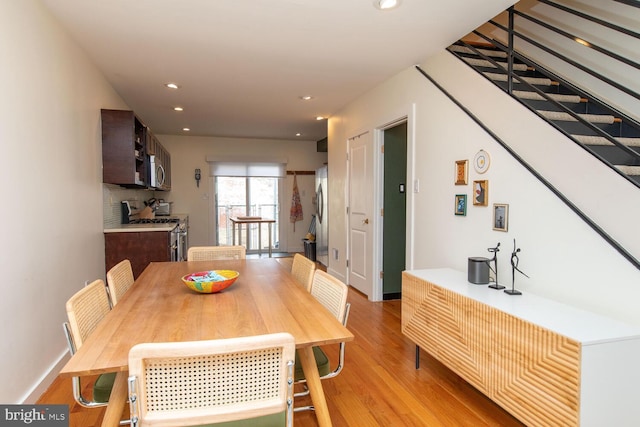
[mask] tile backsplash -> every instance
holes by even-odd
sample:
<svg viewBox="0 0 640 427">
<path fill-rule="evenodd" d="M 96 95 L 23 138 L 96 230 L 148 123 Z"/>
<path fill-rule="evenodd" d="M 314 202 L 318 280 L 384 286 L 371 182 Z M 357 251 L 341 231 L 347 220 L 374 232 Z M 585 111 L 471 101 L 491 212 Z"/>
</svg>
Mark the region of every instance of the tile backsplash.
<svg viewBox="0 0 640 427">
<path fill-rule="evenodd" d="M 140 209 L 144 208 L 144 201 L 154 197 L 154 192 L 149 190 L 141 189 L 130 189 L 110 184 L 103 184 L 103 222 L 104 227 L 116 226 L 121 223 L 121 201 L 128 200 L 132 202 L 132 210 L 135 208 Z"/>
</svg>

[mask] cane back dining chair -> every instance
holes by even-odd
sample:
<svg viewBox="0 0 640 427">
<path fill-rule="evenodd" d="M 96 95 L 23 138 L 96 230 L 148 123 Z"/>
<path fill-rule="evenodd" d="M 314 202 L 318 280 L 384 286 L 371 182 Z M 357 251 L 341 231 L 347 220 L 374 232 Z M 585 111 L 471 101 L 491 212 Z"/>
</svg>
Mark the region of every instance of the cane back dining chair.
<svg viewBox="0 0 640 427">
<path fill-rule="evenodd" d="M 244 246 L 236 246 L 212 246 L 190 247 L 187 253 L 187 261 L 202 261 L 221 260 L 246 259 L 246 250 Z"/>
<path fill-rule="evenodd" d="M 311 287 L 316 267 L 316 263 L 302 255 L 296 253 L 293 258 L 291 272 L 294 277 L 307 291 L 311 291 Z"/>
<path fill-rule="evenodd" d="M 315 270 L 311 290 L 311 294 L 327 309 L 346 327 L 350 308 L 350 304 L 347 302 L 348 290 L 348 286 L 338 279 L 319 269 Z M 319 347 L 313 347 L 313 351 L 321 380 L 332 378 L 338 375 L 343 369 L 345 357 L 345 342 L 339 343 L 339 350 L 338 361 L 336 366 L 332 371 L 330 361 L 325 352 Z M 303 370 L 298 358 L 296 358 L 294 377 L 296 383 L 306 383 Z M 314 406 L 303 406 L 294 408 L 294 411 L 313 410 Z M 305 391 L 294 394 L 297 398 L 309 394 L 305 386 Z"/>
<path fill-rule="evenodd" d="M 293 425 L 293 370 L 295 354 L 295 342 L 293 336 L 287 333 L 271 334 L 236 338 L 200 341 L 138 344 L 131 348 L 129 355 L 129 396 L 132 426 L 160 425 L 165 426 L 187 426 L 215 423 L 230 422 L 234 426 L 250 426 Z"/>
<path fill-rule="evenodd" d="M 134 277 L 130 261 L 126 259 L 113 266 L 107 273 L 107 281 L 111 306 L 114 307 L 122 296 L 134 283 Z"/>
<path fill-rule="evenodd" d="M 111 309 L 105 285 L 103 280 L 95 280 L 76 293 L 67 301 L 66 306 L 68 321 L 63 323 L 63 327 L 71 355 L 77 351 Z M 98 376 L 93 386 L 93 399 L 86 399 L 82 394 L 81 377 L 73 377 L 72 381 L 74 398 L 81 406 L 89 408 L 103 406 L 107 404 L 115 378 L 116 373 L 109 373 Z"/>
</svg>

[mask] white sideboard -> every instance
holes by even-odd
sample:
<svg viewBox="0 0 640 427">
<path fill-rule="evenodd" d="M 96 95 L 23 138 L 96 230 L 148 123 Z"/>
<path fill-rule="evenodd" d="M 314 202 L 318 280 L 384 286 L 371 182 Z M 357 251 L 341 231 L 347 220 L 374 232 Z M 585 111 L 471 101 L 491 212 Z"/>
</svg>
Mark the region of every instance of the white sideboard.
<svg viewBox="0 0 640 427">
<path fill-rule="evenodd" d="M 530 294 L 511 296 L 499 290 L 469 283 L 464 273 L 449 268 L 403 271 L 402 296 L 402 332 L 416 344 L 459 375 L 525 424 L 533 426 L 640 426 L 640 330 L 615 320 Z M 603 292 L 611 292 L 611 287 L 603 287 Z"/>
</svg>

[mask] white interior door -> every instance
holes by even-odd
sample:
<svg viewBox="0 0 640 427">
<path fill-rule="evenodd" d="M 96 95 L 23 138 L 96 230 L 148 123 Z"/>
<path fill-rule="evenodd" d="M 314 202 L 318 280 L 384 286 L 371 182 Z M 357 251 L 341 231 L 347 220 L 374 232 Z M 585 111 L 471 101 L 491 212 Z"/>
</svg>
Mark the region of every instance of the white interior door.
<svg viewBox="0 0 640 427">
<path fill-rule="evenodd" d="M 349 223 L 348 227 L 349 241 L 349 258 L 348 280 L 350 285 L 366 295 L 371 299 L 373 295 L 373 232 L 374 228 L 373 201 L 374 184 L 373 179 L 373 139 L 371 133 L 366 133 L 349 140 L 348 146 L 349 198 Z"/>
</svg>

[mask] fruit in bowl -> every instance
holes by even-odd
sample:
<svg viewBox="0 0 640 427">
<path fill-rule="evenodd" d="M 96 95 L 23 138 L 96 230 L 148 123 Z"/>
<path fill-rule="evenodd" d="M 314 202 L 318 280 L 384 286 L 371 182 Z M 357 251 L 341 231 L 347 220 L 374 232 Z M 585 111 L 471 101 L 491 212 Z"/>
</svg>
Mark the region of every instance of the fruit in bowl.
<svg viewBox="0 0 640 427">
<path fill-rule="evenodd" d="M 209 271 L 205 271 L 188 274 L 182 277 L 182 280 L 186 286 L 195 291 L 201 293 L 217 293 L 229 287 L 235 282 L 239 275 L 238 271 L 228 270 L 213 270 Z"/>
</svg>

